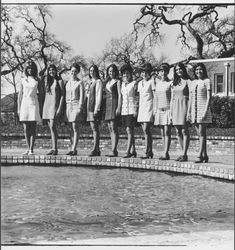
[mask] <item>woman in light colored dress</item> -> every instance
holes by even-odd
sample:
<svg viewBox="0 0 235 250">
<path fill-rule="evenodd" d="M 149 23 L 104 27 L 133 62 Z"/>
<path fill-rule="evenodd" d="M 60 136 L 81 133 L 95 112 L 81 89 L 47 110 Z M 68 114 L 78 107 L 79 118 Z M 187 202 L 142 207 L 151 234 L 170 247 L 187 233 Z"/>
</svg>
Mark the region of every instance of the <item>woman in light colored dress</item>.
<svg viewBox="0 0 235 250">
<path fill-rule="evenodd" d="M 82 116 L 82 112 L 84 101 L 84 86 L 83 81 L 79 79 L 77 75 L 78 75 L 80 71 L 80 67 L 78 63 L 74 63 L 71 65 L 70 74 L 70 78 L 68 82 L 66 83 L 65 88 L 66 93 L 65 120 L 71 124 L 71 151 L 68 152 L 67 155 L 77 155 L 77 148 L 79 137 L 79 127 L 83 117 Z"/>
<path fill-rule="evenodd" d="M 200 144 L 198 161 L 197 159 L 195 162 L 196 163 L 208 162 L 209 159 L 207 153 L 207 143 L 206 132 L 207 124 L 212 122 L 212 115 L 210 110 L 211 88 L 211 83 L 208 77 L 206 68 L 203 63 L 199 63 L 194 66 L 194 71 L 195 79 L 192 83 L 190 87 L 190 98 L 189 111 L 188 120 L 189 118 L 194 125 L 195 123 L 196 130 L 199 137 Z"/>
<path fill-rule="evenodd" d="M 175 65 L 174 70 L 174 77 L 172 86 L 171 101 L 172 124 L 175 126 L 177 133 L 179 143 L 181 148 L 183 152 L 184 153 L 175 160 L 180 162 L 187 161 L 188 159 L 187 152 L 189 145 L 190 136 L 189 135 L 189 123 L 187 120 L 188 107 L 189 93 L 190 78 L 183 63 L 179 63 Z"/>
<path fill-rule="evenodd" d="M 101 79 L 100 79 L 98 67 L 95 65 L 91 65 L 89 69 L 89 76 L 90 80 L 88 84 L 87 85 L 87 121 L 90 122 L 90 125 L 93 132 L 94 143 L 93 144 L 93 148 L 89 156 L 100 156 L 100 150 L 99 145 L 100 137 L 99 126 L 101 118 L 101 112 L 102 92 L 102 88 L 103 88 Z"/>
<path fill-rule="evenodd" d="M 158 75 L 159 79 L 156 79 L 155 92 L 154 99 L 155 97 L 154 104 L 154 108 L 153 108 L 155 115 L 154 125 L 156 125 L 160 127 L 161 131 L 164 148 L 164 155 L 159 158 L 161 160 L 170 160 L 169 151 L 171 140 L 171 131 L 172 117 L 170 108 L 171 94 L 171 88 L 172 82 L 168 77 L 170 67 L 168 63 L 162 63 L 159 68 L 159 72 Z"/>
<path fill-rule="evenodd" d="M 143 78 L 142 80 L 138 82 L 139 104 L 138 116 L 137 121 L 141 123 L 145 138 L 145 156 L 141 158 L 144 159 L 151 158 L 153 157 L 152 146 L 152 135 L 150 129 L 152 125 L 153 121 L 153 99 L 154 95 L 153 92 L 155 89 L 155 82 L 153 78 L 151 76 L 152 70 L 152 66 L 150 63 L 146 63 L 146 64 L 141 70 L 141 75 Z"/>
<path fill-rule="evenodd" d="M 63 81 L 59 78 L 57 74 L 57 70 L 56 66 L 52 64 L 48 67 L 47 72 L 47 73 L 44 84 L 44 90 L 45 96 L 43 108 L 43 112 L 42 116 L 43 120 L 47 120 L 50 129 L 51 135 L 52 145 L 52 149 L 46 154 L 49 155 L 56 155 L 58 154 L 57 143 L 58 135 L 56 126 L 57 126 L 58 119 L 61 117 L 63 109 L 64 95 L 64 86 Z"/>
<path fill-rule="evenodd" d="M 22 154 L 26 155 L 33 155 L 34 144 L 36 135 L 36 123 L 41 121 L 38 96 L 40 90 L 37 75 L 38 70 L 36 64 L 32 61 L 28 61 L 24 73 L 25 77 L 21 80 L 18 97 L 18 110 L 19 120 L 23 123 L 24 131 L 26 142 L 28 150 Z"/>
<path fill-rule="evenodd" d="M 138 108 L 137 89 L 137 85 L 136 81 L 133 81 L 132 75 L 133 71 L 132 67 L 128 64 L 124 64 L 120 69 L 122 77 L 122 84 L 121 88 L 122 98 L 122 107 L 121 114 L 122 116 L 123 124 L 126 128 L 126 130 L 128 137 L 127 149 L 126 154 L 123 158 L 127 158 L 136 157 L 137 155 L 135 147 L 134 128 L 136 121 L 137 114 Z"/>
<path fill-rule="evenodd" d="M 121 83 L 119 79 L 118 78 L 118 74 L 119 74 L 117 66 L 115 64 L 111 64 L 107 69 L 107 76 L 105 89 L 106 93 L 105 115 L 105 121 L 107 121 L 111 136 L 112 148 L 112 153 L 106 156 L 113 157 L 119 156 L 118 155 L 117 147 L 118 141 L 118 122 L 117 118 L 120 116 L 121 112 Z"/>
</svg>

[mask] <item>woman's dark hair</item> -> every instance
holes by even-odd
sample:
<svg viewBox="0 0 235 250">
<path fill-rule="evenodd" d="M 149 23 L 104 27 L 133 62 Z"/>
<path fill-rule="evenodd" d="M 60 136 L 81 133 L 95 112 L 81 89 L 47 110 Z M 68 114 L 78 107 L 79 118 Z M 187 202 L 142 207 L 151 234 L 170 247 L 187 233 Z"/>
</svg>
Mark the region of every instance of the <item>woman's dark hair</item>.
<svg viewBox="0 0 235 250">
<path fill-rule="evenodd" d="M 131 75 L 131 81 L 133 81 L 133 75 L 132 77 L 133 71 L 133 70 L 130 64 L 124 64 L 120 69 L 121 74 L 123 75 L 125 71 L 129 72 Z"/>
<path fill-rule="evenodd" d="M 195 79 L 199 79 L 198 78 L 195 73 L 196 72 L 196 68 L 199 67 L 201 67 L 203 71 L 203 79 L 209 78 L 208 77 L 208 76 L 206 68 L 204 64 L 202 63 L 198 63 L 194 65 L 193 70 L 194 75 Z"/>
<path fill-rule="evenodd" d="M 51 87 L 55 78 L 56 82 L 57 81 L 59 80 L 58 73 L 56 66 L 54 64 L 50 64 L 52 65 L 49 65 L 47 69 L 46 82 L 46 87 L 45 85 L 46 89 L 46 92 L 51 92 Z M 49 71 L 50 69 L 54 69 L 56 73 L 54 79 L 50 76 Z"/>
<path fill-rule="evenodd" d="M 106 83 L 111 80 L 110 76 L 109 75 L 109 69 L 112 68 L 113 68 L 114 74 L 115 75 L 114 78 L 117 79 L 118 79 L 119 75 L 119 72 L 117 66 L 114 64 L 110 64 L 112 65 L 109 65 L 106 71 L 106 78 L 105 83 Z"/>
<path fill-rule="evenodd" d="M 71 70 L 73 66 L 75 69 L 77 69 L 78 73 L 80 72 L 80 65 L 77 63 L 73 63 L 70 68 Z"/>
<path fill-rule="evenodd" d="M 170 69 L 170 65 L 167 63 L 162 63 L 159 68 L 158 71 L 163 70 L 167 72 L 167 75 L 169 73 Z"/>
<path fill-rule="evenodd" d="M 30 60 L 26 62 L 26 65 L 24 70 L 24 74 L 28 77 L 28 74 L 27 69 L 30 68 L 32 69 L 32 74 L 33 78 L 34 78 L 36 79 L 38 74 L 38 70 L 36 65 L 34 61 Z"/>
<path fill-rule="evenodd" d="M 143 72 L 144 72 L 150 75 L 150 77 L 153 70 L 153 68 L 151 64 L 149 63 L 144 64 L 146 65 L 141 66 L 140 71 Z"/>
<path fill-rule="evenodd" d="M 189 79 L 190 79 L 190 78 L 187 72 L 185 65 L 181 62 L 177 63 L 174 67 L 174 71 L 173 84 L 174 86 L 178 84 L 179 83 L 181 78 L 186 79 L 186 80 Z M 183 72 L 182 78 L 181 76 L 180 78 L 176 72 L 176 69 L 177 67 L 181 68 Z"/>
<path fill-rule="evenodd" d="M 97 66 L 98 65 L 92 64 L 89 68 L 89 78 L 91 79 L 92 78 L 90 74 L 90 69 L 93 67 L 95 75 L 98 79 L 100 79 L 99 70 Z"/>
</svg>

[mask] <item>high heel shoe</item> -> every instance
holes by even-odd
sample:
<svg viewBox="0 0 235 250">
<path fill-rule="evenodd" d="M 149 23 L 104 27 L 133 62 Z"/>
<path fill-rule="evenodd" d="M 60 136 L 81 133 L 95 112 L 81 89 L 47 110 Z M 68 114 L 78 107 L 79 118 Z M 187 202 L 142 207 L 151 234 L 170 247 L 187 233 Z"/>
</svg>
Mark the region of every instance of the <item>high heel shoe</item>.
<svg viewBox="0 0 235 250">
<path fill-rule="evenodd" d="M 91 152 L 88 156 L 92 157 L 95 156 L 100 156 L 101 152 L 100 154 L 100 151 L 91 151 Z"/>
<path fill-rule="evenodd" d="M 208 163 L 209 159 L 208 155 L 206 155 L 203 159 L 204 162 L 207 163 Z"/>
<path fill-rule="evenodd" d="M 153 152 L 149 152 L 144 156 L 140 158 L 143 159 L 153 158 Z"/>
<path fill-rule="evenodd" d="M 112 154 L 106 155 L 108 157 L 117 157 L 118 155 L 118 151 L 112 151 Z"/>
<path fill-rule="evenodd" d="M 188 160 L 188 156 L 186 155 L 182 155 L 178 161 L 181 162 L 189 161 Z"/>
<path fill-rule="evenodd" d="M 51 149 L 53 150 L 51 150 L 46 154 L 49 155 L 57 155 L 58 154 L 58 150 L 57 149 L 55 150 Z"/>
<path fill-rule="evenodd" d="M 160 157 L 159 160 L 170 160 L 170 158 L 169 154 L 165 154 L 165 156 Z"/>
<path fill-rule="evenodd" d="M 135 152 L 133 152 L 131 153 L 131 157 L 132 157 L 136 158 L 137 156 L 136 150 Z"/>
<path fill-rule="evenodd" d="M 197 157 L 199 159 L 193 162 L 195 163 L 203 163 L 204 158 L 201 156 Z"/>
</svg>

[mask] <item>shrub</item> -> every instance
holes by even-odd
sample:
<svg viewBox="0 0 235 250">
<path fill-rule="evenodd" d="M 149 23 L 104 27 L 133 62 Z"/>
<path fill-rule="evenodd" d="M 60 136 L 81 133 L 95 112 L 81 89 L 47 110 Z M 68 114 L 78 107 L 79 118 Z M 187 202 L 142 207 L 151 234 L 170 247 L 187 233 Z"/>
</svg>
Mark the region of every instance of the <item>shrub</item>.
<svg viewBox="0 0 235 250">
<path fill-rule="evenodd" d="M 230 97 L 225 97 L 213 96 L 211 99 L 212 122 L 212 125 L 210 126 L 214 127 L 225 128 L 234 127 L 234 113 L 235 103 L 235 99 Z"/>
</svg>

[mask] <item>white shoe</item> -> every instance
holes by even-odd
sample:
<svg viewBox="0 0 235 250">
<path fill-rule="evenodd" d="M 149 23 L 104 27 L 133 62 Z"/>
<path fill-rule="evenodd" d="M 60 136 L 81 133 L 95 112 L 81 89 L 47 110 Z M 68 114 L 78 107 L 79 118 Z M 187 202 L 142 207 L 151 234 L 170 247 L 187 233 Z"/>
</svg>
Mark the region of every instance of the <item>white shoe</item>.
<svg viewBox="0 0 235 250">
<path fill-rule="evenodd" d="M 34 155 L 33 151 L 29 151 L 28 155 Z"/>
<path fill-rule="evenodd" d="M 28 149 L 27 152 L 26 150 L 23 154 L 22 152 L 22 155 L 28 155 L 29 153 Z"/>
</svg>

